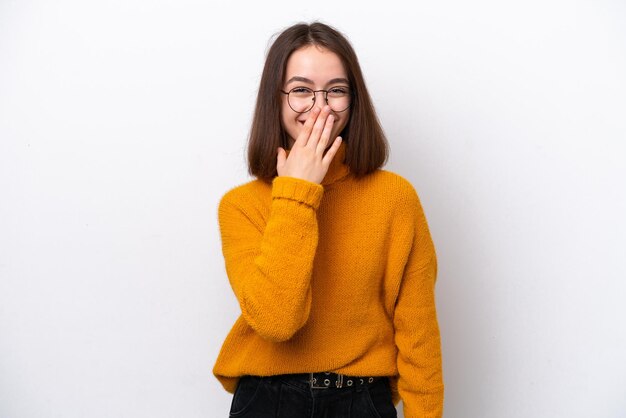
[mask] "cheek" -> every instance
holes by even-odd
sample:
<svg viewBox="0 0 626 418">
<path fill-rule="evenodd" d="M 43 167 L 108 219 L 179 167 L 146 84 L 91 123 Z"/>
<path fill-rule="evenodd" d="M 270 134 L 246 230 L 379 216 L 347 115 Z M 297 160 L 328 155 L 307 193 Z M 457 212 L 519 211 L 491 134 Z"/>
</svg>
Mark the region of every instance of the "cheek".
<svg viewBox="0 0 626 418">
<path fill-rule="evenodd" d="M 349 120 L 349 115 L 348 115 L 344 118 L 342 118 L 341 122 L 337 128 L 339 133 L 341 131 L 346 127 Z"/>
<path fill-rule="evenodd" d="M 282 109 L 281 115 L 280 117 L 281 123 L 284 129 L 289 129 L 293 124 L 294 123 L 289 111 L 284 109 Z"/>
<path fill-rule="evenodd" d="M 293 116 L 294 112 L 289 108 L 287 104 L 283 103 L 281 107 L 281 119 L 283 123 L 287 123 L 292 120 L 293 120 Z"/>
<path fill-rule="evenodd" d="M 295 113 L 291 109 L 287 110 L 283 110 L 281 117 L 282 126 L 288 136 L 294 139 L 298 136 L 302 129 L 304 124 L 299 122 L 296 117 Z"/>
</svg>

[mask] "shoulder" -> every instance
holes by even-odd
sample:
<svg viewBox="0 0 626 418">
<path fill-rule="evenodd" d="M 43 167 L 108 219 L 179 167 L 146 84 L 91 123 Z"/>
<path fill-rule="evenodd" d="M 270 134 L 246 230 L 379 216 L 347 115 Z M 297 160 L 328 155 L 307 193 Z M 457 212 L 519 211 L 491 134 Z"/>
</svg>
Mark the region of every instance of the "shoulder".
<svg viewBox="0 0 626 418">
<path fill-rule="evenodd" d="M 255 179 L 231 187 L 224 192 L 219 202 L 219 209 L 222 210 L 228 207 L 241 209 L 255 204 L 263 200 L 265 196 L 271 192 L 271 185 L 268 184 L 259 179 Z"/>
<path fill-rule="evenodd" d="M 393 171 L 386 169 L 377 169 L 374 173 L 370 174 L 372 182 L 377 185 L 377 187 L 389 197 L 392 197 L 399 202 L 414 203 L 419 200 L 417 192 L 412 183 L 405 177 Z"/>
</svg>

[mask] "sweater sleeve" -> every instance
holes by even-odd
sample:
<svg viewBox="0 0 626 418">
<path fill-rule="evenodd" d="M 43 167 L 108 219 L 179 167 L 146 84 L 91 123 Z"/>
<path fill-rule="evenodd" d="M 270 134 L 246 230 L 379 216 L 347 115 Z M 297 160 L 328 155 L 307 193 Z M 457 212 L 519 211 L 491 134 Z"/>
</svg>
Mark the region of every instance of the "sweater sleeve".
<svg viewBox="0 0 626 418">
<path fill-rule="evenodd" d="M 410 202 L 414 232 L 411 248 L 404 271 L 394 312 L 395 343 L 398 349 L 397 364 L 399 374 L 397 388 L 403 403 L 405 418 L 442 418 L 444 390 L 440 336 L 435 304 L 435 285 L 437 273 L 437 262 L 435 250 L 424 214 L 417 194 L 413 191 Z"/>
<path fill-rule="evenodd" d="M 320 204 L 324 189 L 320 184 L 293 177 L 277 176 L 272 181 L 270 214 L 265 226 L 256 224 L 247 212 L 255 209 L 246 208 L 245 201 L 225 196 L 221 199 L 218 210 L 223 252 L 228 279 L 240 305 L 243 318 L 260 337 L 273 342 L 287 341 L 307 322 L 311 306 L 311 291 L 310 282 L 314 258 L 318 241 L 318 228 L 316 212 Z"/>
</svg>

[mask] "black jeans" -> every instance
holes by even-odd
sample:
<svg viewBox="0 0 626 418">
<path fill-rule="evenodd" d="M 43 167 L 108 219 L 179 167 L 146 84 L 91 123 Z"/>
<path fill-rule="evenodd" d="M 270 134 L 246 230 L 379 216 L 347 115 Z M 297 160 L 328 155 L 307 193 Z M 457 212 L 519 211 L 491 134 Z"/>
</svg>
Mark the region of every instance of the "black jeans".
<svg viewBox="0 0 626 418">
<path fill-rule="evenodd" d="M 293 375 L 286 374 L 273 376 L 242 376 L 233 396 L 229 418 L 397 418 L 397 411 L 391 399 L 391 392 L 388 378 L 378 379 L 369 384 L 358 387 L 332 387 L 321 389 L 311 388 L 304 375 Z"/>
</svg>

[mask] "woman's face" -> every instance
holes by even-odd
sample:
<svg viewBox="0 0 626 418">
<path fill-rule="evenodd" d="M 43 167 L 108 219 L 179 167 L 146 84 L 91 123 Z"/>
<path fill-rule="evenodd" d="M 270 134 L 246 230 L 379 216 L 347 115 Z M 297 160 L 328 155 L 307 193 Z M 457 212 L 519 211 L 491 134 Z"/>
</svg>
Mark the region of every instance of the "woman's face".
<svg viewBox="0 0 626 418">
<path fill-rule="evenodd" d="M 287 92 L 296 87 L 306 87 L 312 90 L 328 90 L 334 87 L 350 87 L 347 75 L 340 59 L 335 53 L 314 45 L 309 45 L 293 52 L 287 62 L 286 74 L 282 89 Z M 283 99 L 281 107 L 281 121 L 283 128 L 288 133 L 290 149 L 303 128 L 304 123 L 309 116 L 311 112 L 298 113 L 289 106 L 287 94 L 283 94 Z M 349 120 L 350 108 L 346 110 L 338 112 L 330 110 L 335 119 L 327 147 L 331 146 L 334 140 L 344 128 Z M 325 92 L 317 92 L 314 107 L 322 108 L 325 104 Z"/>
</svg>

